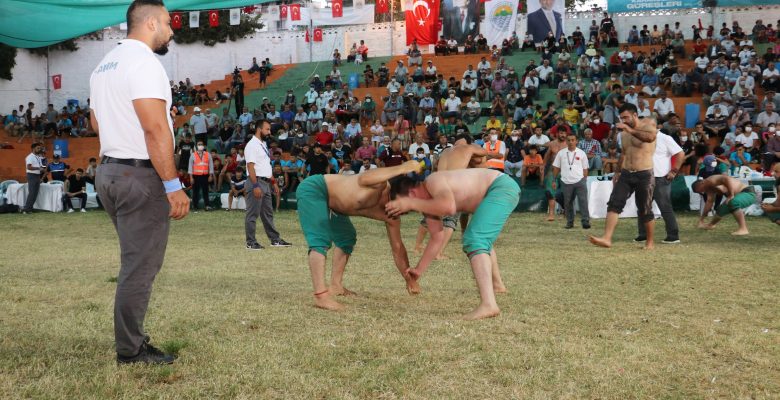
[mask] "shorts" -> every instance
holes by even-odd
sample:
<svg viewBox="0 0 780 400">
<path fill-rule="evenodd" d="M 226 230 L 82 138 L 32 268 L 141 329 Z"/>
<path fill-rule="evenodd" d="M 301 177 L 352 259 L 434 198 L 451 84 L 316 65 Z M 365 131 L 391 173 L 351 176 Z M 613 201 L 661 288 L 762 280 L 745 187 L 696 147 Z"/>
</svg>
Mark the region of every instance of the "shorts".
<svg viewBox="0 0 780 400">
<path fill-rule="evenodd" d="M 444 216 L 442 219 L 442 223 L 445 228 L 449 228 L 453 230 L 457 230 L 457 225 L 461 215 L 461 213 L 456 213 L 456 214 Z M 420 223 L 423 227 L 427 228 L 427 220 L 425 216 L 423 216 Z"/>
<path fill-rule="evenodd" d="M 544 183 L 545 189 L 545 195 L 548 200 L 554 199 L 557 189 L 553 189 L 552 185 L 554 181 L 557 183 L 557 187 L 559 190 L 562 186 L 562 182 L 560 180 L 560 175 L 558 179 L 554 178 L 552 171 L 552 167 L 550 165 L 550 170 L 545 173 Z"/>
<path fill-rule="evenodd" d="M 303 180 L 298 187 L 296 193 L 299 221 L 310 252 L 315 251 L 325 256 L 332 243 L 347 254 L 352 254 L 356 240 L 356 231 L 348 216 L 335 213 L 328 206 L 328 189 L 323 175 L 313 175 Z"/>
<path fill-rule="evenodd" d="M 749 187 L 744 189 L 739 193 L 735 195 L 733 199 L 717 207 L 716 212 L 719 217 L 722 217 L 739 210 L 744 209 L 755 203 L 756 197 L 753 187 Z"/>
<path fill-rule="evenodd" d="M 508 218 L 519 202 L 520 188 L 513 178 L 502 174 L 496 178 L 488 189 L 485 196 L 472 216 L 462 238 L 463 250 L 469 258 L 479 254 L 489 254 L 496 240 Z"/>
<path fill-rule="evenodd" d="M 635 201 L 637 209 L 637 216 L 641 222 L 646 223 L 651 221 L 655 218 L 652 209 L 653 195 L 655 183 L 655 178 L 652 169 L 641 171 L 630 171 L 622 169 L 619 180 L 614 186 L 607 205 L 607 212 L 622 213 L 626 203 L 631 194 L 635 194 Z"/>
</svg>

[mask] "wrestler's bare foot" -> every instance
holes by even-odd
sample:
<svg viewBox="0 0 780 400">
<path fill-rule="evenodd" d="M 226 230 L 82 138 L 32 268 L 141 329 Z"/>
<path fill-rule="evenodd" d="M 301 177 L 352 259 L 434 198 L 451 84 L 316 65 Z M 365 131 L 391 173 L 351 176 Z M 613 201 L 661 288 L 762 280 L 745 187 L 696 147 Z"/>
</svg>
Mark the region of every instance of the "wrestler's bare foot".
<svg viewBox="0 0 780 400">
<path fill-rule="evenodd" d="M 407 291 L 409 295 L 416 295 L 421 293 L 421 289 L 417 281 L 412 279 L 406 281 L 407 287 Z"/>
<path fill-rule="evenodd" d="M 645 250 L 653 250 L 654 248 L 654 243 L 652 242 L 646 242 L 646 245 L 642 248 Z"/>
<path fill-rule="evenodd" d="M 553 216 L 548 215 L 546 219 L 546 221 L 550 222 L 555 221 L 555 217 Z"/>
<path fill-rule="evenodd" d="M 344 309 L 345 307 L 341 304 L 337 302 L 331 297 L 329 293 L 325 293 L 323 294 L 315 296 L 315 307 L 331 311 L 339 311 Z"/>
<path fill-rule="evenodd" d="M 750 232 L 746 229 L 738 229 L 738 230 L 731 233 L 731 235 L 736 236 L 742 236 L 750 234 L 748 233 Z"/>
<path fill-rule="evenodd" d="M 498 316 L 500 313 L 500 309 L 496 306 L 488 306 L 480 304 L 479 306 L 469 313 L 464 315 L 463 318 L 465 320 L 475 320 L 494 317 Z"/>
<path fill-rule="evenodd" d="M 357 293 L 353 292 L 348 289 L 341 286 L 335 285 L 331 285 L 329 289 L 329 294 L 336 296 L 355 296 L 356 294 Z"/>
<path fill-rule="evenodd" d="M 611 242 L 599 237 L 589 236 L 589 241 L 594 245 L 606 248 L 610 248 L 612 243 Z"/>
<path fill-rule="evenodd" d="M 504 294 L 508 292 L 508 291 L 504 284 L 502 283 L 493 283 L 493 285 L 494 293 L 499 294 Z"/>
</svg>

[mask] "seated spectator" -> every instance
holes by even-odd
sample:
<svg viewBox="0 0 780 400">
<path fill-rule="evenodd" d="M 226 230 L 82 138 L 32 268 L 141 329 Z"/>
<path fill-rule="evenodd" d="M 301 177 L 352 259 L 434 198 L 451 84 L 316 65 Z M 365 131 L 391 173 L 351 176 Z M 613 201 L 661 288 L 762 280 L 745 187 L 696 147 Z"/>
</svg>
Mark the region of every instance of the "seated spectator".
<svg viewBox="0 0 780 400">
<path fill-rule="evenodd" d="M 363 159 L 361 163 L 361 165 L 358 174 L 361 174 L 371 169 L 373 169 L 377 168 L 377 164 L 376 166 L 370 159 Z"/>
<path fill-rule="evenodd" d="M 380 161 L 381 167 L 390 167 L 400 165 L 407 160 L 407 158 L 402 151 L 401 142 L 399 139 L 392 139 L 390 146 L 383 149 L 378 157 Z"/>
<path fill-rule="evenodd" d="M 458 53 L 458 44 L 454 37 L 449 37 L 451 38 L 447 40 L 447 50 L 449 55 L 455 54 L 456 56 Z"/>
<path fill-rule="evenodd" d="M 525 186 L 526 180 L 528 177 L 533 176 L 538 177 L 540 186 L 543 186 L 544 178 L 544 161 L 542 156 L 538 152 L 539 149 L 537 145 L 531 144 L 528 148 L 528 154 L 524 156 L 524 157 L 521 169 L 521 186 Z"/>
<path fill-rule="evenodd" d="M 246 193 L 246 178 L 244 175 L 244 167 L 237 167 L 234 174 L 230 177 L 230 189 L 228 193 L 228 207 L 225 211 L 231 211 L 233 203 L 233 199 L 237 197 L 245 197 Z M 279 164 L 278 166 L 280 169 L 281 167 Z"/>
<path fill-rule="evenodd" d="M 477 46 L 476 42 L 472 37 L 471 35 L 468 35 L 464 43 L 464 53 L 467 54 L 476 54 L 477 50 Z"/>
<path fill-rule="evenodd" d="M 481 115 L 481 104 L 477 101 L 475 97 L 472 97 L 466 105 L 466 110 L 463 116 L 464 120 L 469 124 L 473 124 L 478 120 Z"/>
<path fill-rule="evenodd" d="M 741 144 L 744 148 L 745 152 L 750 154 L 752 158 L 757 159 L 759 155 L 759 150 L 762 145 L 762 143 L 757 133 L 753 131 L 753 127 L 752 123 L 748 122 L 742 127 L 742 132 L 736 136 L 735 141 L 737 145 Z"/>
<path fill-rule="evenodd" d="M 550 138 L 546 135 L 543 134 L 543 130 L 542 126 L 536 126 L 533 130 L 533 134 L 527 141 L 528 146 L 536 146 L 538 152 L 542 157 L 546 152 L 550 142 Z"/>
<path fill-rule="evenodd" d="M 610 145 L 607 150 L 607 155 L 602 159 L 603 165 L 603 173 L 608 174 L 618 172 L 618 161 L 620 157 L 618 150 L 616 145 Z"/>
<path fill-rule="evenodd" d="M 416 41 L 412 45 L 407 52 L 408 58 L 408 67 L 416 66 L 421 67 L 422 65 L 422 57 L 421 52 L 418 47 Z"/>
<path fill-rule="evenodd" d="M 528 75 L 525 80 L 523 86 L 528 94 L 531 98 L 539 98 L 540 80 L 537 76 L 536 70 L 532 70 Z"/>
<path fill-rule="evenodd" d="M 466 75 L 462 81 L 459 90 L 459 96 L 466 96 L 475 97 L 477 89 L 477 83 L 476 79 L 472 79 L 471 75 Z"/>
<path fill-rule="evenodd" d="M 640 44 L 640 39 L 639 30 L 638 30 L 636 25 L 633 25 L 631 29 L 629 30 L 627 40 L 626 38 L 627 43 L 636 45 Z"/>
<path fill-rule="evenodd" d="M 87 196 L 86 189 L 87 179 L 84 175 L 84 169 L 79 168 L 64 181 L 62 201 L 63 203 L 63 208 L 66 212 L 70 213 L 74 212 L 73 198 L 78 198 L 80 201 L 80 211 L 85 214 L 86 210 Z"/>
<path fill-rule="evenodd" d="M 730 174 L 735 174 L 741 166 L 746 166 L 752 162 L 752 156 L 746 150 L 743 144 L 739 143 L 735 146 L 735 151 L 731 153 L 729 157 L 729 161 L 731 166 L 730 170 Z"/>
<path fill-rule="evenodd" d="M 446 56 L 448 53 L 447 46 L 447 42 L 444 37 L 445 36 L 441 36 L 439 40 L 436 42 L 435 47 L 435 55 L 441 55 Z"/>
<path fill-rule="evenodd" d="M 674 104 L 671 99 L 667 98 L 666 92 L 664 91 L 659 92 L 660 97 L 654 103 L 653 109 L 656 113 L 660 121 L 665 121 L 670 113 L 675 113 Z"/>
<path fill-rule="evenodd" d="M 549 87 L 553 88 L 554 82 L 554 71 L 550 64 L 550 60 L 544 60 L 541 66 L 537 67 L 535 70 L 538 76 L 540 82 L 540 86 L 543 83 L 548 85 Z"/>
<path fill-rule="evenodd" d="M 589 128 L 584 130 L 583 135 L 584 135 L 583 140 L 578 143 L 577 147 L 584 151 L 587 156 L 589 165 L 588 171 L 597 171 L 597 174 L 600 175 L 603 167 L 602 158 L 602 148 L 599 140 L 594 139 L 592 130 Z"/>
<path fill-rule="evenodd" d="M 49 163 L 46 167 L 48 171 L 51 175 L 51 179 L 54 181 L 64 182 L 70 174 L 71 170 L 69 165 L 62 161 L 59 154 L 55 154 L 53 157 L 53 161 Z"/>
<path fill-rule="evenodd" d="M 771 123 L 776 125 L 780 124 L 780 115 L 775 111 L 775 104 L 772 102 L 766 102 L 764 111 L 758 114 L 756 118 L 756 125 L 762 129 L 764 129 L 770 126 Z"/>
</svg>

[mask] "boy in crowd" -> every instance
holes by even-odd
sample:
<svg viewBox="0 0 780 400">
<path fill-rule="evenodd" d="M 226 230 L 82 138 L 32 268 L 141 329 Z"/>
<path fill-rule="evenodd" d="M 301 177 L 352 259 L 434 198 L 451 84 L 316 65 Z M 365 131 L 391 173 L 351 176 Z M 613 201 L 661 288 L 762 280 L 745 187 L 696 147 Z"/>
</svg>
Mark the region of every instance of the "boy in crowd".
<svg viewBox="0 0 780 400">
<path fill-rule="evenodd" d="M 233 203 L 233 199 L 239 197 L 245 197 L 246 193 L 245 182 L 246 184 L 246 178 L 244 175 L 244 167 L 237 167 L 234 174 L 230 178 L 230 190 L 228 196 L 228 206 L 227 211 L 231 211 Z"/>
</svg>

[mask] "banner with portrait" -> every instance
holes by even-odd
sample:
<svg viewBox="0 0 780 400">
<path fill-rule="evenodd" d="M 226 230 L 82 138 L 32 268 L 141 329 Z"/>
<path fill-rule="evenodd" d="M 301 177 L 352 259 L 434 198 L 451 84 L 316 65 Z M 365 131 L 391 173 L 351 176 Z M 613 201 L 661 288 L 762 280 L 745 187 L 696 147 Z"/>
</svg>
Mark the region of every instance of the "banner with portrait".
<svg viewBox="0 0 780 400">
<path fill-rule="evenodd" d="M 557 41 L 564 34 L 565 0 L 529 0 L 527 4 L 527 23 L 526 32 L 532 35 L 534 43 L 542 43 L 548 36 L 551 31 Z"/>
<path fill-rule="evenodd" d="M 517 16 L 518 0 L 491 0 L 485 3 L 485 19 L 483 27 L 484 31 L 483 33 L 487 41 L 488 45 L 495 45 L 500 46 L 504 40 L 510 37 L 515 30 Z"/>
<path fill-rule="evenodd" d="M 443 20 L 443 30 L 442 35 L 448 40 L 453 37 L 459 44 L 463 44 L 469 34 L 475 39 L 479 32 L 479 4 L 478 0 L 442 0 L 440 13 Z"/>
</svg>

